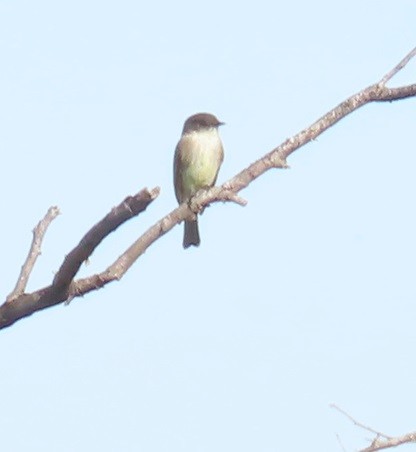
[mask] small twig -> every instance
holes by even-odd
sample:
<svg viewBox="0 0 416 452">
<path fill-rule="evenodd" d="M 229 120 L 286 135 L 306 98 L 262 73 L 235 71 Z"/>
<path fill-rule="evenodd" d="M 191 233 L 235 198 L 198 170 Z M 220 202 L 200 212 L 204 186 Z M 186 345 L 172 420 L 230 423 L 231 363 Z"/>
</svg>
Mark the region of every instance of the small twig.
<svg viewBox="0 0 416 452">
<path fill-rule="evenodd" d="M 337 440 L 343 452 L 347 452 L 347 451 L 343 444 L 339 435 L 337 434 L 336 433 Z"/>
<path fill-rule="evenodd" d="M 335 409 L 348 418 L 352 422 L 357 426 L 366 430 L 376 435 L 370 446 L 360 450 L 360 452 L 376 452 L 381 450 L 399 446 L 403 444 L 414 443 L 416 442 L 416 431 L 397 437 L 392 437 L 387 435 L 359 422 L 341 408 L 334 404 L 330 404 L 330 407 Z"/>
<path fill-rule="evenodd" d="M 228 201 L 233 202 L 243 207 L 247 205 L 247 200 L 246 200 L 232 191 L 230 190 L 223 190 L 220 194 L 218 199 L 224 202 Z"/>
<path fill-rule="evenodd" d="M 190 209 L 194 214 L 201 213 L 205 207 L 212 203 L 219 202 L 233 202 L 243 207 L 247 205 L 247 201 L 236 193 L 233 189 L 229 188 L 226 181 L 222 186 L 216 186 L 206 190 L 201 190 L 192 198 L 190 200 L 188 204 Z"/>
<path fill-rule="evenodd" d="M 372 428 L 361 423 L 356 420 L 350 415 L 345 411 L 339 407 L 335 404 L 330 404 L 330 407 L 335 409 L 345 416 L 357 426 L 366 430 L 380 437 L 382 437 L 386 439 L 392 439 L 392 437 L 386 435 Z"/>
<path fill-rule="evenodd" d="M 398 64 L 381 79 L 380 84 L 384 85 L 402 69 L 403 69 L 414 56 L 416 56 L 416 46 L 412 51 L 407 54 Z"/>
<path fill-rule="evenodd" d="M 51 223 L 60 213 L 57 206 L 51 206 L 44 217 L 33 230 L 33 237 L 29 252 L 25 261 L 21 268 L 21 272 L 20 273 L 14 289 L 7 297 L 6 302 L 9 302 L 23 294 L 26 288 L 31 272 L 32 272 L 37 259 L 41 253 L 41 247 L 43 239 L 47 229 Z"/>
</svg>

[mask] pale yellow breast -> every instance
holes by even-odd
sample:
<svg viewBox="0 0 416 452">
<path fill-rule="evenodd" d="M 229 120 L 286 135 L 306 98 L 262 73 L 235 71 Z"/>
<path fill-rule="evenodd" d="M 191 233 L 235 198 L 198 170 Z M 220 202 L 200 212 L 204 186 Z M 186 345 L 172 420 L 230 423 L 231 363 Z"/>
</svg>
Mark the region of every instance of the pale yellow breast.
<svg viewBox="0 0 416 452">
<path fill-rule="evenodd" d="M 186 165 L 183 169 L 182 175 L 183 179 L 183 185 L 186 190 L 186 198 L 190 197 L 202 188 L 210 187 L 215 184 L 219 169 L 223 159 L 223 150 L 221 141 L 217 129 L 213 128 L 205 131 L 194 132 L 181 139 L 188 141 L 186 145 L 190 145 L 192 151 L 188 154 L 189 158 Z"/>
</svg>

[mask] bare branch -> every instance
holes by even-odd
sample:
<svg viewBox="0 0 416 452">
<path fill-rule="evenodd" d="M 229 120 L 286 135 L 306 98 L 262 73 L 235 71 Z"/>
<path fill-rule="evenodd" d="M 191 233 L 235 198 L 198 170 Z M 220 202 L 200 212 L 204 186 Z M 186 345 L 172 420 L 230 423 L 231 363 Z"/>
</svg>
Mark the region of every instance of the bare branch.
<svg viewBox="0 0 416 452">
<path fill-rule="evenodd" d="M 144 189 L 134 196 L 127 197 L 120 205 L 116 207 L 89 231 L 80 242 L 65 258 L 51 285 L 29 294 L 23 293 L 19 296 L 8 300 L 0 306 L 0 329 L 11 325 L 20 319 L 29 316 L 35 312 L 66 301 L 74 296 L 74 291 L 78 296 L 103 286 L 100 282 L 99 275 L 94 275 L 88 279 L 88 284 L 82 287 L 84 291 L 76 292 L 77 284 L 72 282 L 73 278 L 78 271 L 83 261 L 87 259 L 102 240 L 124 222 L 144 211 L 159 194 L 159 187 L 150 191 Z M 105 282 L 106 283 L 118 278 L 108 278 Z"/>
<path fill-rule="evenodd" d="M 254 180 L 270 169 L 277 168 L 288 168 L 286 161 L 288 156 L 301 147 L 314 140 L 321 134 L 351 113 L 366 104 L 373 102 L 381 102 L 392 101 L 416 96 L 416 84 L 406 86 L 398 88 L 388 88 L 376 84 L 370 86 L 345 100 L 308 127 L 292 137 L 288 139 L 280 145 L 242 171 L 226 183 L 227 188 L 235 192 L 238 192 L 246 187 Z"/>
<path fill-rule="evenodd" d="M 416 443 L 416 430 L 415 432 L 409 433 L 399 437 L 395 437 L 388 439 L 381 439 L 378 437 L 375 438 L 369 447 L 361 450 L 360 452 L 376 452 L 385 449 L 396 447 L 405 444 Z"/>
<path fill-rule="evenodd" d="M 411 59 L 416 55 L 416 46 L 412 51 L 407 54 L 395 67 L 384 76 L 380 82 L 381 85 L 384 85 L 402 69 L 406 66 Z"/>
<path fill-rule="evenodd" d="M 14 289 L 7 297 L 6 301 L 10 301 L 24 293 L 31 273 L 32 272 L 37 259 L 41 253 L 41 247 L 43 239 L 47 229 L 51 223 L 59 214 L 59 209 L 55 206 L 49 208 L 46 214 L 33 230 L 33 238 L 28 255 L 23 265 Z"/>
<path fill-rule="evenodd" d="M 126 221 L 144 211 L 147 207 L 160 193 L 160 189 L 157 187 L 151 191 L 143 190 L 134 196 L 129 196 L 98 223 L 87 232 L 80 242 L 65 258 L 53 281 L 53 285 L 61 290 L 65 290 L 70 285 L 82 264 L 85 261 L 91 256 L 96 247 L 100 244 L 102 240 Z"/>
<path fill-rule="evenodd" d="M 18 320 L 40 310 L 85 294 L 102 287 L 112 281 L 121 279 L 126 272 L 153 242 L 165 234 L 176 225 L 200 212 L 210 203 L 231 201 L 244 206 L 247 202 L 237 194 L 254 180 L 270 169 L 278 168 L 283 169 L 288 168 L 286 160 L 293 152 L 316 138 L 343 118 L 364 105 L 373 102 L 388 102 L 416 96 L 416 84 L 395 88 L 387 88 L 384 84 L 408 63 L 416 54 L 414 49 L 391 71 L 380 82 L 370 86 L 348 98 L 308 127 L 287 140 L 239 173 L 220 187 L 214 187 L 208 190 L 199 192 L 188 203 L 182 204 L 151 227 L 140 237 L 112 264 L 104 271 L 86 278 L 73 281 L 80 267 L 104 238 L 124 222 L 143 211 L 159 195 L 159 188 L 151 191 L 144 190 L 135 196 L 127 198 L 88 232 L 77 246 L 66 256 L 51 285 L 30 294 L 23 294 L 24 286 L 20 293 L 12 298 L 8 297 L 5 303 L 0 306 L 0 329 L 9 326 Z"/>
<path fill-rule="evenodd" d="M 342 442 L 341 439 L 337 433 L 336 437 L 337 437 L 338 444 L 339 442 L 340 448 L 341 448 L 343 452 L 347 452 L 347 451 Z"/>
<path fill-rule="evenodd" d="M 416 431 L 404 435 L 399 437 L 393 437 L 389 436 L 370 427 L 361 423 L 356 420 L 349 414 L 338 406 L 334 404 L 330 404 L 330 407 L 335 409 L 348 418 L 355 425 L 372 433 L 376 436 L 369 447 L 360 450 L 360 452 L 375 452 L 381 450 L 399 446 L 400 445 L 408 443 L 416 443 Z"/>
<path fill-rule="evenodd" d="M 345 411 L 339 407 L 335 404 L 330 404 L 331 408 L 335 409 L 345 416 L 352 422 L 357 426 L 366 430 L 380 437 L 383 437 L 387 439 L 391 439 L 392 438 L 380 432 L 375 430 L 370 427 L 363 424 L 357 421 L 350 415 Z"/>
</svg>

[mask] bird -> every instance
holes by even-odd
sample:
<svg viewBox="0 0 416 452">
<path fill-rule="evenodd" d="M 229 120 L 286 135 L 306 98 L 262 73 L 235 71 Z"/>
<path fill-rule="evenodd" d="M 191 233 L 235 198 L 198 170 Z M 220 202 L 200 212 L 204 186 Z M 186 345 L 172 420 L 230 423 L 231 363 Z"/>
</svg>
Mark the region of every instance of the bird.
<svg viewBox="0 0 416 452">
<path fill-rule="evenodd" d="M 219 134 L 218 128 L 225 124 L 217 119 L 215 115 L 208 113 L 198 113 L 187 118 L 184 124 L 181 137 L 176 147 L 174 157 L 174 187 L 177 200 L 179 204 L 189 201 L 199 190 L 209 188 L 215 185 L 220 167 L 224 158 L 223 146 Z M 185 220 L 183 243 L 185 249 L 191 246 L 200 246 L 200 240 L 197 215 L 195 219 Z"/>
</svg>

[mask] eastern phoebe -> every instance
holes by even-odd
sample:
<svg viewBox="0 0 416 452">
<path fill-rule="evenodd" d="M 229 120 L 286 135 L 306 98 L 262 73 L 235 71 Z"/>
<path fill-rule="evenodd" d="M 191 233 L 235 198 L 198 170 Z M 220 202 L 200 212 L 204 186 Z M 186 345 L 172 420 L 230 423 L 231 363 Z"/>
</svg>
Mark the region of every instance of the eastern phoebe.
<svg viewBox="0 0 416 452">
<path fill-rule="evenodd" d="M 211 187 L 215 184 L 219 170 L 224 157 L 222 142 L 219 136 L 218 127 L 224 124 L 217 119 L 214 115 L 207 113 L 199 113 L 189 117 L 185 122 L 181 137 L 176 147 L 174 159 L 174 184 L 176 197 L 179 204 L 186 202 L 201 189 Z M 200 242 L 198 227 L 197 216 L 194 220 L 185 220 L 183 247 L 187 248 L 192 245 L 199 246 Z"/>
</svg>

